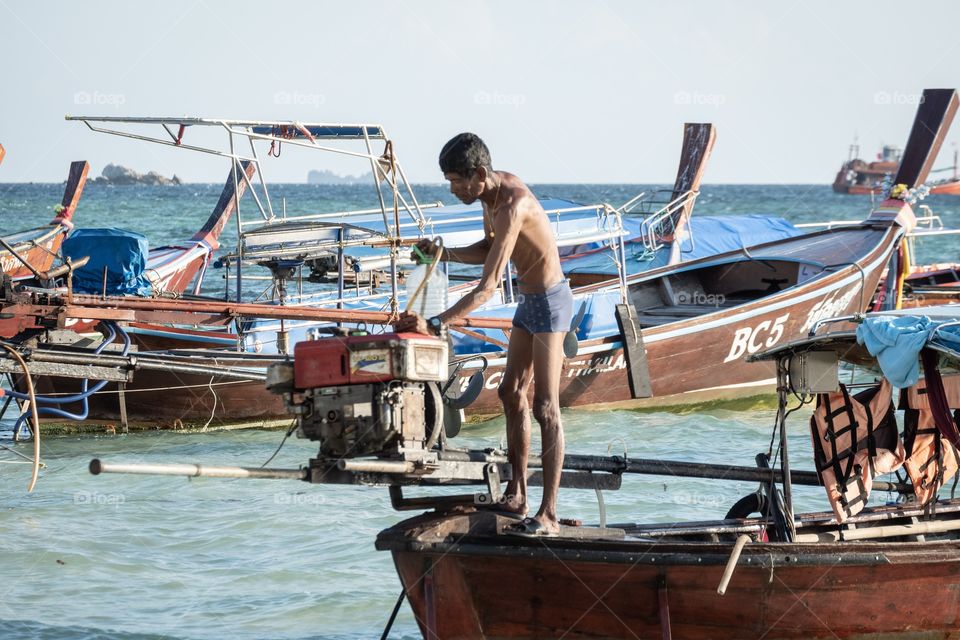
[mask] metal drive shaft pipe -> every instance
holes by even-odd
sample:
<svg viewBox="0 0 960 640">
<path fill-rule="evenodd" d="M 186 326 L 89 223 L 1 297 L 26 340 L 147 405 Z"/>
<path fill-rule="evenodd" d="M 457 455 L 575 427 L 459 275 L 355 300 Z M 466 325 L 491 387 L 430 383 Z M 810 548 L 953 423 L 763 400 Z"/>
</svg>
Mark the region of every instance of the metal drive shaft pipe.
<svg viewBox="0 0 960 640">
<path fill-rule="evenodd" d="M 270 469 L 211 465 L 142 463 L 132 464 L 103 462 L 99 459 L 94 459 L 90 462 L 89 469 L 92 474 L 111 473 L 197 477 L 304 480 L 306 476 L 306 469 Z"/>
</svg>

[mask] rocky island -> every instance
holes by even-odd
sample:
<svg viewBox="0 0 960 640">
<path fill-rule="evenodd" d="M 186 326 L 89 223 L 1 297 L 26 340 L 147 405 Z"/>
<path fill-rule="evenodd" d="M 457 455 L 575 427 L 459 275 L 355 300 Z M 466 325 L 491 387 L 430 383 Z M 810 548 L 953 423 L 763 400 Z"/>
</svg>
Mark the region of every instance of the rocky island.
<svg viewBox="0 0 960 640">
<path fill-rule="evenodd" d="M 101 175 L 93 180 L 93 184 L 120 185 L 130 185 L 173 186 L 183 184 L 175 174 L 171 179 L 152 171 L 145 174 L 141 174 L 127 167 L 113 164 L 108 164 L 103 170 Z"/>
<path fill-rule="evenodd" d="M 353 184 L 370 183 L 373 179 L 372 173 L 368 172 L 364 174 L 355 176 L 345 176 L 337 174 L 329 170 L 312 170 L 308 172 L 307 180 L 308 184 L 321 185 L 334 185 Z"/>
</svg>

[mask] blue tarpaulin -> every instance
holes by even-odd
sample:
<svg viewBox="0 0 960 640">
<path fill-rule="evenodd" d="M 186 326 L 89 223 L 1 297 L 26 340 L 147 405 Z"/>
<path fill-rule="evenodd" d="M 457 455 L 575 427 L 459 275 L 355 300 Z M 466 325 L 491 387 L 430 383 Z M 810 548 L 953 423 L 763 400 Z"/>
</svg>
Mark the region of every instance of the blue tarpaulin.
<svg viewBox="0 0 960 640">
<path fill-rule="evenodd" d="M 688 240 L 684 242 L 682 248 L 682 257 L 685 261 L 719 254 L 765 243 L 801 235 L 806 231 L 797 228 L 783 218 L 763 215 L 719 216 L 699 216 L 693 215 L 690 220 L 694 240 L 692 251 Z"/>
<path fill-rule="evenodd" d="M 688 237 L 681 240 L 681 261 L 689 261 L 778 240 L 794 237 L 804 233 L 783 218 L 761 215 L 725 216 L 699 216 L 693 215 L 689 223 L 693 241 Z M 632 274 L 668 265 L 670 256 L 670 247 L 666 245 L 656 252 L 650 253 L 642 242 L 643 218 L 625 215 L 623 222 L 628 238 L 626 245 L 627 273 Z M 618 272 L 610 251 L 602 251 L 565 260 L 562 267 L 566 273 L 587 272 L 597 272 L 614 275 Z M 580 247 L 579 250 L 600 247 L 597 243 L 591 247 Z"/>
<path fill-rule="evenodd" d="M 129 295 L 150 296 L 153 290 L 145 275 L 145 270 L 148 252 L 148 241 L 146 237 L 136 232 L 113 228 L 85 229 L 75 230 L 62 244 L 62 253 L 74 260 L 89 256 L 90 260 L 85 266 L 73 273 L 73 288 L 75 292 L 99 294 L 104 292 L 104 268 L 107 270 L 106 295 Z"/>
</svg>

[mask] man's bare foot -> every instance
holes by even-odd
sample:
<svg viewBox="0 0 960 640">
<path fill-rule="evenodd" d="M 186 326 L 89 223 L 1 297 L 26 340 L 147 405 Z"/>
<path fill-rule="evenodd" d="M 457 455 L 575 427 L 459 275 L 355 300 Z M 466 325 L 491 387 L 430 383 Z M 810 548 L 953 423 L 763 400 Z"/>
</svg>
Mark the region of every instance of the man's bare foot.
<svg viewBox="0 0 960 640">
<path fill-rule="evenodd" d="M 528 507 L 525 498 L 512 494 L 504 494 L 501 501 L 491 504 L 476 505 L 478 509 L 495 511 L 514 514 L 524 516 L 528 513 Z"/>
<path fill-rule="evenodd" d="M 556 537 L 560 531 L 559 523 L 554 519 L 548 519 L 541 515 L 535 517 L 528 517 L 519 522 L 510 524 L 502 528 L 505 534 L 529 538 Z"/>
<path fill-rule="evenodd" d="M 502 500 L 499 504 L 499 510 L 524 516 L 528 513 L 529 508 L 527 503 L 526 496 L 520 489 L 519 484 L 512 479 L 507 484 Z"/>
<path fill-rule="evenodd" d="M 533 519 L 538 522 L 543 530 L 550 535 L 555 535 L 559 533 L 560 529 L 560 522 L 554 517 L 548 517 L 544 514 L 538 513 Z"/>
</svg>

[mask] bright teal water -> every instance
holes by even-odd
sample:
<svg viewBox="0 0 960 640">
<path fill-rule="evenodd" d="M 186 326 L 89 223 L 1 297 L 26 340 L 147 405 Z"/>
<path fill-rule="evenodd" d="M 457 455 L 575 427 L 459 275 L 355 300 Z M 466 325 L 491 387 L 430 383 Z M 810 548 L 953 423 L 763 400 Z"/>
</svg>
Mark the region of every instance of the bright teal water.
<svg viewBox="0 0 960 640">
<path fill-rule="evenodd" d="M 389 555 L 373 550 L 375 533 L 404 517 L 390 509 L 386 490 L 303 485 L 295 482 L 218 480 L 88 475 L 87 464 L 92 457 L 158 462 L 183 461 L 258 466 L 274 451 L 282 435 L 276 430 L 49 439 L 43 442 L 44 469 L 35 492 L 27 495 L 28 469 L 11 453 L 0 449 L 0 536 L 5 546 L 0 567 L 0 638 L 144 639 L 151 638 L 378 638 L 400 588 Z M 632 456 L 753 465 L 753 456 L 768 446 L 773 418 L 772 410 L 714 410 L 688 414 L 564 411 L 569 452 L 600 454 L 625 450 Z M 124 226 L 147 234 L 153 246 L 190 236 L 215 203 L 220 186 L 189 185 L 178 188 L 87 188 L 77 214 L 78 226 Z M 736 499 L 756 489 L 754 484 L 650 476 L 625 478 L 622 490 L 606 494 L 610 522 L 719 518 Z M 705 186 L 697 210 L 701 214 L 764 213 L 783 215 L 794 222 L 861 217 L 868 208 L 868 200 L 835 195 L 823 186 Z M 62 190 L 59 185 L 0 185 L 1 233 L 45 223 Z M 362 188 L 277 185 L 272 193 L 305 211 L 369 205 L 369 191 Z M 644 187 L 619 185 L 551 185 L 535 188 L 539 194 L 619 204 Z M 567 491 L 561 494 L 561 515 L 597 521 L 593 492 Z M 489 447 L 502 440 L 503 421 L 495 420 L 470 429 L 459 444 Z M 789 436 L 797 468 L 810 468 L 805 416 L 798 412 Z M 317 449 L 311 443 L 290 439 L 271 466 L 290 467 L 304 463 Z M 920 247 L 922 261 L 958 261 L 955 240 L 939 239 Z M 960 223 L 960 201 L 932 198 L 927 201 L 949 226 Z M 797 488 L 798 509 L 823 509 L 826 504 L 819 490 Z M 416 624 L 405 606 L 390 637 L 418 638 Z M 442 188 L 426 186 L 417 190 L 422 201 L 451 200 Z M 30 455 L 32 446 L 7 443 L 21 453 Z M 208 291 L 218 293 L 215 277 Z"/>
</svg>

